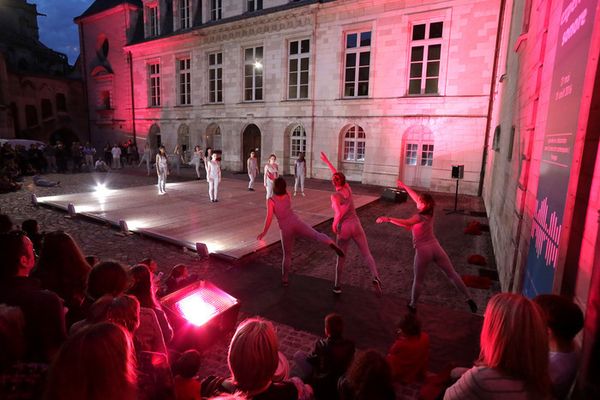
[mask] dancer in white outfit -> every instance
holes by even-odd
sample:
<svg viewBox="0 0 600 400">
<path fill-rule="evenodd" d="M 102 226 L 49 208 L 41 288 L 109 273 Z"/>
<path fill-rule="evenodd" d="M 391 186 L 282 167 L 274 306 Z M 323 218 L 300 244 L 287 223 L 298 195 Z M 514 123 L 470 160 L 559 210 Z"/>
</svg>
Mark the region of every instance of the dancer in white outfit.
<svg viewBox="0 0 600 400">
<path fill-rule="evenodd" d="M 114 145 L 111 151 L 112 155 L 112 168 L 115 169 L 120 169 L 121 167 L 121 155 L 122 153 L 120 147 L 115 144 Z"/>
<path fill-rule="evenodd" d="M 201 179 L 200 172 L 200 164 L 205 165 L 204 158 L 204 154 L 200 146 L 195 146 L 194 148 L 194 152 L 191 162 L 190 160 L 190 165 L 194 165 L 198 180 L 199 179 Z"/>
<path fill-rule="evenodd" d="M 304 153 L 298 153 L 298 158 L 295 163 L 295 179 L 294 192 L 294 196 L 296 196 L 299 185 L 300 187 L 301 196 L 305 196 L 304 189 L 304 183 L 306 175 L 306 161 L 304 157 Z"/>
<path fill-rule="evenodd" d="M 176 172 L 177 176 L 181 175 L 180 174 L 180 167 L 182 163 L 185 163 L 183 156 L 183 152 L 180 145 L 176 145 L 173 152 L 174 156 L 173 158 L 173 162 Z"/>
<path fill-rule="evenodd" d="M 221 180 L 221 171 L 220 166 L 217 160 L 217 154 L 213 153 L 210 160 L 207 164 L 207 180 L 209 184 L 209 197 L 212 202 L 218 202 L 218 187 Z"/>
<path fill-rule="evenodd" d="M 158 177 L 158 181 L 159 195 L 162 195 L 166 193 L 166 180 L 169 173 L 168 164 L 168 160 L 165 147 L 160 145 L 158 155 L 157 153 L 155 162 L 156 166 L 156 169 Z"/>
<path fill-rule="evenodd" d="M 247 160 L 247 168 L 249 179 L 248 190 L 250 191 L 254 191 L 254 183 L 257 176 L 259 172 L 258 163 L 255 152 L 251 150 L 250 156 Z"/>
<path fill-rule="evenodd" d="M 147 175 L 150 176 L 151 158 L 152 151 L 149 143 L 147 142 L 146 142 L 143 153 L 142 158 L 138 164 L 138 168 L 145 162 L 146 162 L 147 170 Z"/>
<path fill-rule="evenodd" d="M 431 195 L 426 193 L 419 195 L 399 179 L 397 183 L 398 187 L 405 190 L 416 204 L 419 212 L 408 219 L 400 219 L 383 216 L 377 218 L 376 223 L 391 223 L 412 231 L 413 239 L 413 245 L 415 249 L 414 268 L 414 276 L 410 303 L 407 306 L 411 312 L 416 312 L 416 304 L 420 295 L 422 284 L 428 264 L 433 260 L 448 278 L 463 295 L 472 312 L 477 313 L 477 305 L 471 298 L 468 289 L 454 268 L 448 256 L 439 243 L 433 231 L 433 215 L 435 203 Z"/>
<path fill-rule="evenodd" d="M 375 261 L 370 251 L 365 234 L 359 219 L 356 213 L 352 197 L 352 191 L 343 174 L 337 171 L 328 159 L 325 153 L 321 152 L 321 159 L 328 166 L 332 173 L 332 182 L 336 191 L 331 197 L 332 207 L 334 210 L 334 218 L 332 228 L 337 235 L 337 245 L 346 253 L 351 239 L 355 242 L 359 249 L 372 275 L 372 283 L 380 295 L 382 290 L 381 283 Z M 335 281 L 333 291 L 336 294 L 341 294 L 341 278 L 345 263 L 345 257 L 338 257 L 335 272 Z"/>
<path fill-rule="evenodd" d="M 276 162 L 276 154 L 271 154 L 267 163 L 264 168 L 264 185 L 266 189 L 266 198 L 268 199 L 272 197 L 273 193 L 273 188 L 274 180 L 279 177 L 278 166 Z"/>
<path fill-rule="evenodd" d="M 274 179 L 274 195 L 267 200 L 267 213 L 263 230 L 256 238 L 261 241 L 268 231 L 272 221 L 273 213 L 276 217 L 281 231 L 281 240 L 283 251 L 282 274 L 282 282 L 283 286 L 287 286 L 289 282 L 289 275 L 291 264 L 291 260 L 295 239 L 298 235 L 322 242 L 328 245 L 340 256 L 344 256 L 343 252 L 330 237 L 323 233 L 319 232 L 301 220 L 293 211 L 291 207 L 291 199 L 286 190 L 286 181 L 281 177 Z"/>
</svg>

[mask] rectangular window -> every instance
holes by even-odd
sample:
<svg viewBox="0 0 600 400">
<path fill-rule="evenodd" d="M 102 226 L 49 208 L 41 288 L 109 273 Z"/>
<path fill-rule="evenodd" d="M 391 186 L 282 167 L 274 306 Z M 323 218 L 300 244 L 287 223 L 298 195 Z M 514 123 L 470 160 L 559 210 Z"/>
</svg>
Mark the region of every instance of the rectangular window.
<svg viewBox="0 0 600 400">
<path fill-rule="evenodd" d="M 159 34 L 159 26 L 158 11 L 158 7 L 156 5 L 148 7 L 148 16 L 149 32 L 150 36 L 158 36 Z"/>
<path fill-rule="evenodd" d="M 218 20 L 222 19 L 222 0 L 210 0 L 210 8 L 211 20 L 215 21 Z"/>
<path fill-rule="evenodd" d="M 149 103 L 151 107 L 157 107 L 161 105 L 161 99 L 160 76 L 160 64 L 157 63 L 148 65 L 149 79 L 149 99 Z"/>
<path fill-rule="evenodd" d="M 183 58 L 177 60 L 178 73 L 179 99 L 179 105 L 191 105 L 191 58 Z"/>
<path fill-rule="evenodd" d="M 369 86 L 370 63 L 371 35 L 370 31 L 350 33 L 346 34 L 345 58 L 344 97 L 359 97 L 368 96 Z"/>
<path fill-rule="evenodd" d="M 439 94 L 439 80 L 440 74 L 441 54 L 443 27 L 443 22 L 439 22 L 430 22 L 422 24 L 413 25 L 410 50 L 409 94 L 417 95 L 426 94 Z"/>
<path fill-rule="evenodd" d="M 214 53 L 209 55 L 209 103 L 220 103 L 223 101 L 223 97 L 222 92 L 223 92 L 222 81 L 223 68 L 222 67 L 222 53 Z"/>
<path fill-rule="evenodd" d="M 417 164 L 418 148 L 418 144 L 414 143 L 408 143 L 406 146 L 405 160 L 405 164 L 407 165 L 411 165 L 416 166 Z"/>
<path fill-rule="evenodd" d="M 183 29 L 187 29 L 191 27 L 191 0 L 180 0 L 180 28 Z"/>
<path fill-rule="evenodd" d="M 247 0 L 247 10 L 248 12 L 252 12 L 260 10 L 262 10 L 263 6 L 263 1 L 261 0 Z"/>
<path fill-rule="evenodd" d="M 310 54 L 310 39 L 305 39 L 303 40 L 293 41 L 289 42 L 288 87 L 288 99 L 307 99 L 308 97 L 309 68 Z"/>
<path fill-rule="evenodd" d="M 421 166 L 432 166 L 433 162 L 433 155 L 434 145 L 432 144 L 423 144 L 422 147 L 421 162 Z"/>
<path fill-rule="evenodd" d="M 244 49 L 244 101 L 256 101 L 263 100 L 263 46 L 258 47 Z"/>
</svg>

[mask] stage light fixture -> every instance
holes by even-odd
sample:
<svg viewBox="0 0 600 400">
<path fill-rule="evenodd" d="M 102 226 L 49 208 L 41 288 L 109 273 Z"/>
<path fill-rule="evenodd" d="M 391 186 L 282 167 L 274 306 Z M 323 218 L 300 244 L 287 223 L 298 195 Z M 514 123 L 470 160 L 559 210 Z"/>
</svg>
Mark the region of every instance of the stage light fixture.
<svg viewBox="0 0 600 400">
<path fill-rule="evenodd" d="M 203 258 L 207 258 L 209 255 L 209 253 L 207 245 L 204 243 L 197 242 L 195 245 L 196 247 L 196 251 L 199 257 Z"/>
<path fill-rule="evenodd" d="M 68 203 L 67 209 L 68 215 L 69 217 L 74 218 L 76 217 L 76 211 L 75 207 L 73 203 Z"/>
<path fill-rule="evenodd" d="M 164 297 L 160 301 L 169 318 L 175 330 L 175 336 L 172 343 L 175 348 L 183 350 L 191 348 L 195 348 L 201 351 L 206 349 L 235 328 L 240 307 L 240 301 L 208 281 L 200 280 Z"/>
</svg>

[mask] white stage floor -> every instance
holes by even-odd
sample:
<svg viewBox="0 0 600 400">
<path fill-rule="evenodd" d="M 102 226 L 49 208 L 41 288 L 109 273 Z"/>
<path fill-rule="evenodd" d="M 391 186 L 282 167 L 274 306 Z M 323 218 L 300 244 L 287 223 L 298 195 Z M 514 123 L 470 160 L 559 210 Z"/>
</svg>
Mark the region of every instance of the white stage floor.
<svg viewBox="0 0 600 400">
<path fill-rule="evenodd" d="M 223 179 L 219 188 L 219 203 L 210 203 L 208 196 L 208 186 L 206 181 L 195 181 L 167 184 L 167 194 L 159 196 L 156 185 L 143 186 L 116 190 L 110 190 L 43 197 L 38 198 L 38 203 L 61 209 L 67 210 L 69 202 L 74 205 L 76 213 L 91 218 L 118 226 L 120 220 L 126 221 L 129 230 L 195 250 L 197 242 L 206 244 L 210 253 L 227 257 L 234 260 L 268 246 L 280 240 L 279 231 L 275 217 L 268 235 L 261 241 L 257 241 L 256 236 L 261 232 L 265 217 L 265 191 L 261 181 L 257 183 L 255 192 L 247 191 L 247 181 L 232 179 Z M 305 189 L 306 197 L 298 196 L 292 198 L 293 209 L 300 218 L 313 227 L 333 217 L 330 201 L 331 191 Z M 376 196 L 354 195 L 355 207 L 361 207 L 377 199 Z"/>
</svg>

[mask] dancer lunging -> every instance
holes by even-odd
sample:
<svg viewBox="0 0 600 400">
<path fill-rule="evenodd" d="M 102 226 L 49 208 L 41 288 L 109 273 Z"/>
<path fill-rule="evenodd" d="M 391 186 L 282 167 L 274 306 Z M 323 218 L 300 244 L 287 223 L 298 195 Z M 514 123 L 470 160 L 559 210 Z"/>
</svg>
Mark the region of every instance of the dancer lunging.
<svg viewBox="0 0 600 400">
<path fill-rule="evenodd" d="M 168 160 L 165 147 L 160 145 L 158 154 L 156 156 L 155 164 L 158 177 L 158 182 L 159 194 L 161 195 L 166 193 L 166 182 L 167 176 L 169 172 L 168 167 Z"/>
<path fill-rule="evenodd" d="M 304 189 L 304 183 L 306 175 L 306 161 L 303 152 L 298 153 L 298 158 L 295 163 L 295 168 L 294 170 L 295 174 L 294 195 L 295 197 L 298 191 L 298 187 L 300 187 L 300 192 L 302 196 L 305 196 Z"/>
<path fill-rule="evenodd" d="M 254 191 L 254 183 L 257 176 L 259 172 L 258 163 L 255 151 L 251 151 L 250 156 L 247 160 L 247 168 L 249 179 L 248 190 L 250 191 Z"/>
<path fill-rule="evenodd" d="M 477 305 L 471 298 L 468 290 L 461 278 L 454 268 L 448 256 L 436 238 L 433 229 L 433 216 L 435 203 L 431 195 L 425 193 L 420 195 L 398 179 L 397 184 L 399 188 L 404 189 L 415 203 L 419 212 L 408 219 L 401 219 L 384 216 L 377 218 L 376 223 L 384 223 L 388 222 L 412 231 L 415 252 L 414 265 L 414 277 L 410 302 L 407 306 L 412 312 L 416 312 L 416 305 L 421 292 L 421 288 L 428 264 L 432 261 L 443 271 L 448 278 L 463 295 L 472 312 L 477 312 Z"/>
<path fill-rule="evenodd" d="M 266 189 L 266 198 L 269 199 L 273 194 L 273 188 L 274 180 L 279 176 L 278 165 L 276 161 L 276 154 L 271 154 L 267 163 L 264 168 L 264 185 Z"/>
<path fill-rule="evenodd" d="M 281 231 L 281 240 L 283 251 L 282 276 L 282 284 L 287 287 L 289 280 L 289 273 L 291 265 L 291 260 L 295 239 L 298 235 L 322 242 L 328 245 L 337 253 L 339 257 L 343 257 L 344 253 L 329 236 L 316 230 L 301 220 L 293 211 L 291 207 L 291 199 L 286 189 L 286 181 L 281 177 L 274 179 L 273 196 L 267 202 L 267 213 L 263 230 L 256 238 L 261 241 L 268 231 L 272 222 L 273 213 L 276 217 Z"/>
<path fill-rule="evenodd" d="M 220 166 L 217 160 L 217 154 L 212 152 L 211 160 L 207 164 L 207 181 L 209 184 L 209 197 L 212 202 L 218 202 L 218 187 L 221 180 L 221 171 Z"/>
<path fill-rule="evenodd" d="M 351 239 L 354 241 L 358 247 L 372 275 L 372 282 L 376 290 L 381 293 L 382 287 L 375 261 L 370 251 L 364 231 L 355 210 L 351 189 L 345 178 L 344 174 L 337 171 L 331 163 L 324 152 L 321 152 L 321 159 L 328 166 L 332 173 L 332 182 L 335 188 L 335 192 L 331 197 L 332 207 L 334 210 L 334 218 L 332 228 L 337 235 L 337 244 L 345 254 Z M 345 256 L 340 256 L 337 260 L 333 292 L 336 294 L 341 294 L 341 279 L 345 263 Z"/>
</svg>

